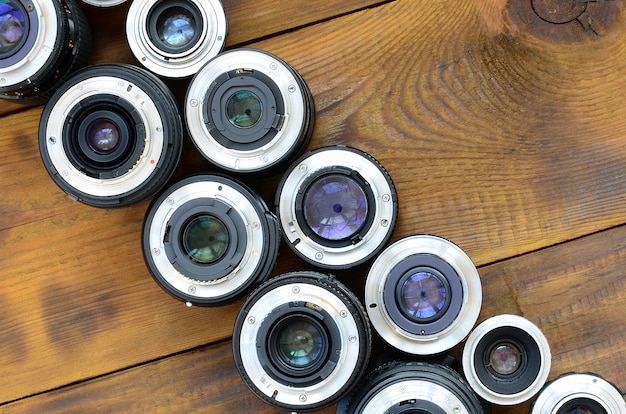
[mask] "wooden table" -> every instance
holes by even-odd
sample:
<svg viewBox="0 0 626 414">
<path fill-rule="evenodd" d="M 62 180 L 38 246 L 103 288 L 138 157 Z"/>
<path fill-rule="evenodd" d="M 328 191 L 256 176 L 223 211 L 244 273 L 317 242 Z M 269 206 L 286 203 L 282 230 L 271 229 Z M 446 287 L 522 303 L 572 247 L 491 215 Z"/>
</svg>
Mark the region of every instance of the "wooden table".
<svg viewBox="0 0 626 414">
<path fill-rule="evenodd" d="M 440 235 L 460 245 L 480 269 L 484 299 L 479 321 L 500 313 L 519 313 L 537 324 L 547 336 L 554 356 L 550 379 L 569 371 L 595 371 L 626 392 L 626 74 L 626 28 L 623 2 L 590 2 L 582 16 L 560 25 L 538 17 L 529 0 L 341 0 L 223 1 L 231 25 L 226 48 L 257 47 L 279 55 L 302 74 L 314 94 L 317 118 L 309 149 L 331 144 L 349 144 L 371 153 L 389 170 L 399 193 L 399 221 L 392 240 L 419 233 Z M 141 254 L 140 232 L 148 202 L 118 210 L 100 210 L 69 200 L 49 178 L 38 155 L 37 132 L 41 107 L 25 107 L 2 101 L 0 105 L 0 265 L 0 412 L 77 412 L 276 412 L 248 391 L 235 370 L 231 352 L 231 328 L 242 301 L 221 308 L 188 308 L 163 292 L 150 277 Z M 84 8 L 93 23 L 95 42 L 92 62 L 135 62 L 124 36 L 124 19 L 128 4 L 109 9 Z M 189 145 L 180 173 L 216 170 Z M 283 245 L 275 274 L 309 268 Z M 369 263 L 337 275 L 360 295 Z M 279 175 L 250 183 L 271 202 Z M 493 413 L 527 413 L 530 403 L 509 408 L 495 407 Z M 182 98 L 187 83 L 178 81 L 169 84 Z M 459 356 L 461 344 L 451 351 Z M 334 406 L 320 412 L 334 413 Z"/>
</svg>

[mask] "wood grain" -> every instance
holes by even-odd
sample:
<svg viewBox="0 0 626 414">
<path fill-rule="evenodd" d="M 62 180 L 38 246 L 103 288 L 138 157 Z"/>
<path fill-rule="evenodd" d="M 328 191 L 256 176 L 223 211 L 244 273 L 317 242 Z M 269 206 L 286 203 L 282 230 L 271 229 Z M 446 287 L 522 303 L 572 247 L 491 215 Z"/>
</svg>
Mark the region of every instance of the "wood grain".
<svg viewBox="0 0 626 414">
<path fill-rule="evenodd" d="M 527 0 L 446 0 L 419 3 L 403 0 L 382 4 L 373 1 L 293 2 L 260 1 L 252 9 L 240 2 L 224 2 L 231 21 L 229 47 L 244 45 L 265 49 L 288 61 L 302 74 L 313 93 L 317 109 L 315 130 L 309 148 L 332 144 L 352 145 L 372 153 L 389 171 L 399 192 L 400 216 L 394 239 L 417 233 L 437 234 L 458 243 L 477 265 L 495 264 L 481 269 L 486 293 L 481 319 L 501 311 L 523 314 L 541 325 L 555 349 L 553 375 L 572 369 L 596 370 L 625 389 L 623 316 L 626 310 L 623 276 L 626 204 L 626 46 L 623 2 L 602 2 L 589 7 L 586 14 L 566 24 L 553 25 L 538 17 Z M 224 340 L 229 338 L 239 304 L 209 309 L 187 308 L 161 291 L 150 277 L 141 258 L 140 231 L 147 203 L 121 210 L 103 211 L 69 201 L 46 174 L 37 151 L 37 132 L 41 107 L 23 108 L 0 102 L 0 147 L 0 260 L 4 273 L 0 281 L 0 403 L 44 393 L 2 409 L 43 406 L 60 397 L 60 407 L 116 409 L 128 403 L 132 410 L 193 411 L 196 406 L 226 407 L 245 393 L 239 388 L 226 395 L 234 375 Z M 98 34 L 93 62 L 132 61 L 123 33 L 123 8 L 115 10 L 88 10 Z M 205 377 L 201 395 L 212 395 L 210 404 L 194 393 L 188 407 L 180 398 L 205 366 L 221 375 Z M 180 173 L 215 170 L 189 144 Z M 275 274 L 306 267 L 283 246 Z M 361 289 L 367 265 L 338 274 L 355 290 Z M 278 177 L 273 175 L 250 182 L 270 202 Z M 51 389 L 103 376 L 96 380 L 49 393 Z M 183 99 L 185 82 L 169 82 Z M 183 367 L 188 376 L 168 376 Z M 527 412 L 527 407 L 516 407 L 505 412 Z M 143 374 L 154 382 L 135 382 Z M 109 393 L 121 388 L 125 399 Z"/>
</svg>

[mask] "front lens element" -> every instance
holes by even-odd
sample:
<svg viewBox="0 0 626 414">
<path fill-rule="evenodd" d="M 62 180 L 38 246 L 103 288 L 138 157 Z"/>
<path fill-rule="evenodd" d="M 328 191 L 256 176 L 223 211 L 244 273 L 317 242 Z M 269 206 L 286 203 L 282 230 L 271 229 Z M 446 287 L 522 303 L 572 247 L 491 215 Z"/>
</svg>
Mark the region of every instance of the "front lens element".
<svg viewBox="0 0 626 414">
<path fill-rule="evenodd" d="M 587 407 L 583 406 L 576 406 L 578 407 L 574 407 L 569 410 L 564 414 L 598 414 L 593 411 Z"/>
<path fill-rule="evenodd" d="M 278 348 L 281 359 L 289 366 L 296 368 L 304 368 L 313 364 L 318 361 L 322 353 L 324 342 L 323 336 L 317 326 L 309 321 L 299 318 L 286 324 L 279 332 L 279 344 Z"/>
<path fill-rule="evenodd" d="M 231 95 L 226 102 L 226 113 L 229 120 L 233 125 L 239 128 L 248 128 L 253 126 L 260 120 L 262 113 L 262 104 L 260 98 L 252 92 L 247 90 L 242 90 Z"/>
<path fill-rule="evenodd" d="M 111 152 L 118 146 L 120 139 L 120 127 L 110 120 L 106 119 L 97 119 L 90 124 L 87 129 L 87 135 L 86 139 L 90 148 L 99 154 L 106 154 Z"/>
<path fill-rule="evenodd" d="M 0 55 L 8 54 L 17 50 L 21 44 L 26 30 L 26 23 L 24 14 L 21 7 L 19 7 L 17 2 L 12 0 L 0 2 Z"/>
<path fill-rule="evenodd" d="M 218 260 L 223 256 L 227 249 L 230 241 L 228 231 L 223 223 L 218 219 L 211 215 L 200 215 L 191 219 L 184 228 L 182 235 L 182 242 L 185 252 L 192 261 L 203 264 L 209 264 Z"/>
<path fill-rule="evenodd" d="M 401 287 L 400 298 L 401 305 L 406 314 L 410 315 L 416 321 L 431 319 L 438 316 L 446 307 L 446 299 L 448 295 L 446 287 L 441 279 L 431 272 L 425 271 L 420 271 L 408 277 Z"/>
<path fill-rule="evenodd" d="M 306 191 L 303 199 L 304 209 L 304 217 L 307 224 L 316 234 L 328 240 L 340 240 L 349 238 L 359 231 L 367 218 L 368 206 L 365 192 L 357 182 L 348 176 L 339 174 L 333 174 L 324 176 L 312 183 Z"/>
<path fill-rule="evenodd" d="M 489 353 L 489 365 L 496 375 L 503 376 L 503 377 L 512 375 L 517 371 L 522 364 L 522 353 L 519 348 L 519 347 L 509 342 L 500 342 L 493 347 Z"/>
<path fill-rule="evenodd" d="M 158 17 L 157 24 L 157 32 L 160 40 L 172 48 L 181 48 L 187 46 L 194 37 L 197 29 L 194 17 L 188 13 L 188 11 L 182 8 L 175 7 L 166 10 Z"/>
</svg>

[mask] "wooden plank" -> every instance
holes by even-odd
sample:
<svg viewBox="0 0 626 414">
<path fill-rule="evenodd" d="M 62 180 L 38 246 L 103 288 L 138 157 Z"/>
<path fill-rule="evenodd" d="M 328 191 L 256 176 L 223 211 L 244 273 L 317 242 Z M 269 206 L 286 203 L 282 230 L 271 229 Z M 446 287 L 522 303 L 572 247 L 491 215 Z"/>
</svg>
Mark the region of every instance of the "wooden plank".
<svg viewBox="0 0 626 414">
<path fill-rule="evenodd" d="M 490 263 L 624 223 L 626 208 L 625 117 L 626 43 L 623 18 L 607 27 L 602 37 L 579 30 L 574 41 L 564 42 L 565 24 L 541 31 L 526 21 L 522 8 L 504 1 L 428 2 L 417 8 L 412 1 L 400 0 L 252 44 L 278 54 L 301 72 L 315 95 L 318 117 L 310 148 L 337 143 L 354 145 L 370 152 L 390 170 L 400 194 L 400 219 L 394 239 L 416 233 L 435 233 L 457 242 L 477 264 Z M 0 401 L 8 401 L 145 362 L 229 337 L 237 305 L 218 309 L 186 309 L 159 290 L 150 279 L 140 256 L 139 235 L 146 204 L 107 213 L 67 201 L 46 175 L 37 154 L 36 134 L 40 107 L 2 118 L 0 176 L 0 262 L 5 270 L 0 286 L 2 347 Z M 129 56 L 119 33 L 111 29 L 110 43 L 102 42 L 101 59 Z M 304 266 L 284 249 L 275 274 Z M 189 147 L 187 171 L 213 170 Z M 363 268 L 353 271 L 355 285 L 362 281 Z M 274 186 L 266 185 L 262 190 L 269 200 Z M 617 343 L 615 353 L 624 351 Z"/>
<path fill-rule="evenodd" d="M 478 321 L 503 313 L 521 314 L 538 324 L 549 340 L 553 357 L 550 379 L 571 371 L 585 371 L 594 372 L 621 386 L 622 392 L 626 391 L 626 334 L 623 329 L 626 319 L 623 312 L 616 312 L 615 308 L 626 305 L 626 293 L 622 271 L 626 263 L 626 226 L 480 269 L 485 301 Z M 248 390 L 240 379 L 234 365 L 229 342 L 224 342 L 73 386 L 31 398 L 3 407 L 5 413 L 59 412 L 78 413 L 97 411 L 106 412 L 224 412 L 233 410 L 260 413 L 280 413 L 262 402 Z M 512 407 L 493 407 L 493 414 L 527 414 L 530 402 Z M 462 344 L 452 351 L 457 355 L 461 353 Z M 334 409 L 326 409 L 319 413 L 335 413 Z"/>
</svg>

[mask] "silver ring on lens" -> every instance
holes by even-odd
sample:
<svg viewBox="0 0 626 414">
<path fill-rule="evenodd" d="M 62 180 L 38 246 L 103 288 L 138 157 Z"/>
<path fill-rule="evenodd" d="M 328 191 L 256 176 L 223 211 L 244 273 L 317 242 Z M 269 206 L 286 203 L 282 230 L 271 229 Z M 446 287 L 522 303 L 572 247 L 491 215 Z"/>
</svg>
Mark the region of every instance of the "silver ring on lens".
<svg viewBox="0 0 626 414">
<path fill-rule="evenodd" d="M 63 81 L 69 75 L 77 69 L 86 65 L 90 56 L 91 48 L 91 28 L 79 5 L 73 0 L 4 0 L 0 6 L 0 71 L 0 98 L 22 103 L 44 103 L 50 95 Z"/>
<path fill-rule="evenodd" d="M 280 409 L 301 412 L 318 410 L 333 404 L 350 392 L 365 370 L 370 351 L 371 334 L 365 311 L 355 295 L 332 276 L 315 272 L 302 271 L 285 274 L 268 280 L 252 294 L 243 305 L 236 320 L 233 335 L 233 353 L 237 368 L 247 386 L 263 401 Z"/>
<path fill-rule="evenodd" d="M 209 60 L 221 52 L 225 44 L 228 28 L 227 19 L 221 1 L 217 0 L 133 0 L 127 14 L 126 23 L 126 33 L 130 48 L 137 60 L 149 70 L 161 76 L 169 78 L 183 78 L 192 76 Z"/>
<path fill-rule="evenodd" d="M 100 7 L 113 7 L 121 4 L 125 2 L 127 0 L 81 0 L 86 4 L 87 4 L 91 6 Z"/>
<path fill-rule="evenodd" d="M 436 363 L 424 362 L 392 361 L 377 368 L 368 375 L 355 393 L 342 401 L 338 407 L 337 414 L 419 413 L 483 414 L 483 408 L 479 400 L 462 376 L 448 366 Z"/>
<path fill-rule="evenodd" d="M 442 238 L 429 235 L 415 235 L 397 241 L 383 251 L 374 262 L 367 276 L 365 290 L 365 305 L 374 328 L 384 340 L 394 347 L 409 354 L 422 355 L 432 355 L 448 350 L 463 340 L 471 330 L 478 317 L 482 301 L 481 281 L 476 268 L 469 257 L 455 244 Z"/>
<path fill-rule="evenodd" d="M 276 194 L 276 206 L 285 241 L 294 252 L 308 262 L 320 267 L 332 269 L 344 269 L 363 263 L 381 250 L 390 237 L 397 221 L 397 194 L 391 178 L 384 168 L 370 155 L 360 150 L 344 146 L 331 146 L 310 151 L 294 162 L 283 176 Z"/>
<path fill-rule="evenodd" d="M 186 178 L 171 186 L 153 202 L 146 215 L 143 231 L 143 252 L 148 267 L 156 282 L 167 292 L 190 305 L 216 306 L 234 301 L 267 279 L 275 266 L 278 253 L 280 235 L 276 218 L 259 195 L 238 181 L 221 175 L 199 175 Z"/>
<path fill-rule="evenodd" d="M 553 414 L 570 413 L 593 414 L 621 414 L 626 413 L 626 403 L 620 391 L 617 387 L 595 373 L 567 373 L 548 383 L 541 391 L 531 407 L 530 414 Z"/>
<path fill-rule="evenodd" d="M 185 101 L 185 113 L 187 125 L 192 141 L 205 158 L 220 168 L 231 172 L 246 173 L 275 170 L 289 162 L 305 148 L 311 136 L 314 120 L 314 105 L 312 95 L 302 77 L 288 64 L 272 54 L 257 49 L 235 49 L 223 53 L 208 62 L 194 77 L 188 89 Z"/>
<path fill-rule="evenodd" d="M 526 401 L 536 394 L 545 383 L 551 369 L 551 353 L 547 339 L 535 324 L 521 316 L 505 314 L 492 317 L 484 321 L 475 328 L 466 341 L 463 352 L 462 363 L 467 380 L 476 393 L 486 400 L 499 405 L 513 405 Z"/>
<path fill-rule="evenodd" d="M 68 79 L 50 99 L 43 110 L 39 128 L 39 145 L 41 157 L 48 172 L 57 185 L 72 198 L 96 207 L 120 207 L 140 202 L 150 197 L 160 190 L 174 174 L 182 156 L 183 128 L 176 101 L 173 95 L 162 81 L 144 69 L 125 64 L 102 64 L 83 69 Z"/>
</svg>

